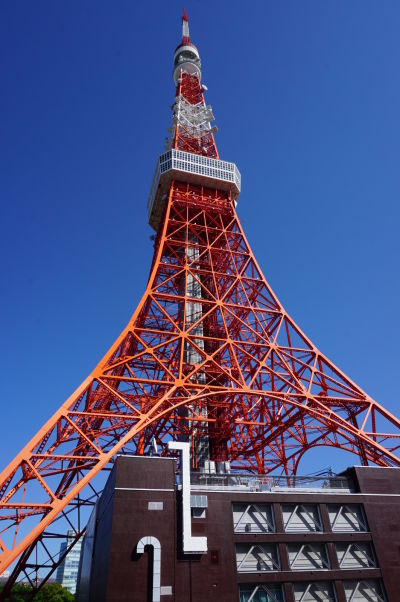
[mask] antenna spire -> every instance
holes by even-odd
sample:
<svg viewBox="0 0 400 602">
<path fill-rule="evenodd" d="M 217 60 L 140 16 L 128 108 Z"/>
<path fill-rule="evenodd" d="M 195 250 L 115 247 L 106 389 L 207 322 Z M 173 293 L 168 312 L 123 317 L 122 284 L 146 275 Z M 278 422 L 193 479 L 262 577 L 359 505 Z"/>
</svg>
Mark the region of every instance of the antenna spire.
<svg viewBox="0 0 400 602">
<path fill-rule="evenodd" d="M 190 43 L 189 27 L 188 18 L 185 7 L 183 11 L 182 22 L 182 44 L 185 45 Z"/>
</svg>

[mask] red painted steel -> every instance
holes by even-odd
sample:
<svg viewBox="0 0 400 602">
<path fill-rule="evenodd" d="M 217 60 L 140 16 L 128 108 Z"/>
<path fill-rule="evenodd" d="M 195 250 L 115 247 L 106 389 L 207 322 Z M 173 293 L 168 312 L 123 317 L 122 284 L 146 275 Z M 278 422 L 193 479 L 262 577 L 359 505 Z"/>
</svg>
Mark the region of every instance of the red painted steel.
<svg viewBox="0 0 400 602">
<path fill-rule="evenodd" d="M 285 311 L 265 279 L 248 244 L 229 193 L 194 185 L 183 175 L 182 180 L 172 182 L 156 240 L 152 266 L 147 288 L 130 322 L 96 368 L 0 475 L 0 573 L 39 541 L 43 533 L 120 450 L 129 444 L 133 453 L 146 454 L 154 437 L 162 448 L 167 440 L 185 437 L 192 441 L 194 467 L 200 459 L 196 456 L 201 442 L 208 441 L 211 460 L 230 460 L 233 467 L 263 473 L 280 471 L 289 477 L 295 475 L 302 455 L 309 449 L 323 444 L 359 454 L 363 464 L 373 463 L 379 466 L 399 466 L 400 421 L 365 393 L 316 348 Z M 173 146 L 210 157 L 218 157 L 213 134 L 207 131 L 200 143 L 177 126 Z M 182 72 L 176 91 L 193 104 L 204 101 L 199 77 Z"/>
</svg>

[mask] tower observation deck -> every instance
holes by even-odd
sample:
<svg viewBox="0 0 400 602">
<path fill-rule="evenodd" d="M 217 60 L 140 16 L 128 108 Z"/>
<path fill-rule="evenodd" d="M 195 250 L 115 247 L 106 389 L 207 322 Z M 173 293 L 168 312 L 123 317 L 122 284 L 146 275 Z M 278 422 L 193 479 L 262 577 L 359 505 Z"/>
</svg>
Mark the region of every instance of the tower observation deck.
<svg viewBox="0 0 400 602">
<path fill-rule="evenodd" d="M 60 533 L 61 525 L 75 533 L 67 552 L 83 534 L 82 509 L 96 501 L 98 477 L 119 452 L 142 456 L 150 453 L 156 443 L 161 455 L 169 455 L 168 441 L 190 441 L 192 470 L 204 472 L 210 464 L 256 474 L 281 474 L 289 481 L 294 478 L 303 455 L 313 447 L 324 446 L 353 452 L 364 466 L 399 467 L 400 421 L 366 393 L 318 349 L 284 309 L 262 273 L 246 239 L 235 209 L 242 180 L 235 164 L 220 159 L 214 136 L 216 132 L 212 107 L 205 102 L 200 55 L 190 38 L 187 14 L 182 17 L 182 39 L 173 56 L 173 78 L 176 89 L 171 127 L 165 151 L 158 157 L 148 200 L 149 223 L 156 233 L 153 258 L 146 290 L 126 327 L 90 375 L 57 410 L 0 475 L 0 574 L 17 561 L 0 601 L 4 599 L 19 575 L 55 571 L 58 563 L 50 554 L 46 563 L 37 559 L 37 551 L 46 547 L 46 540 Z"/>
</svg>

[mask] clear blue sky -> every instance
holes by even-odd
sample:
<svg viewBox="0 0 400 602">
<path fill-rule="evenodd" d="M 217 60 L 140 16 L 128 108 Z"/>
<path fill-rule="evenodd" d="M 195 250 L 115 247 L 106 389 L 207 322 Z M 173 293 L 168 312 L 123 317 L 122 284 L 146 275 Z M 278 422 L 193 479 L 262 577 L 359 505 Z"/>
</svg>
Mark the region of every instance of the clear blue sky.
<svg viewBox="0 0 400 602">
<path fill-rule="evenodd" d="M 174 89 L 171 75 L 173 50 L 179 41 L 182 1 L 21 1 L 0 3 L 1 96 L 0 168 L 2 288 L 1 302 L 2 364 L 0 451 L 1 469 L 89 373 L 126 324 L 144 291 L 152 256 L 151 230 L 147 224 L 145 207 L 156 156 L 161 152 L 170 121 Z M 218 127 L 217 142 L 221 158 L 237 162 L 244 182 L 237 209 L 250 242 L 266 276 L 282 303 L 312 340 L 356 382 L 393 412 L 400 416 L 398 389 L 399 365 L 400 78 L 400 2 L 383 0 L 221 1 L 186 1 L 192 38 L 201 52 L 208 102 L 212 103 Z M 329 465 L 339 469 L 353 460 L 317 452 L 305 466 L 308 470 Z"/>
</svg>

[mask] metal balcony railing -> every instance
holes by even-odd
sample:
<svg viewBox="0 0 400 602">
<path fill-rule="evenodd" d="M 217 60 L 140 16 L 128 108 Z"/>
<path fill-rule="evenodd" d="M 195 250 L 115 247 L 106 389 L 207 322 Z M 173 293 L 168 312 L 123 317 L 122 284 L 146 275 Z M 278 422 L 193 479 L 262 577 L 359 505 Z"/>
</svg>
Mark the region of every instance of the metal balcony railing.
<svg viewBox="0 0 400 602">
<path fill-rule="evenodd" d="M 261 475 L 254 475 L 246 473 L 237 473 L 233 472 L 224 474 L 213 474 L 207 473 L 191 472 L 191 488 L 194 490 L 201 490 L 205 489 L 216 490 L 236 490 L 256 492 L 289 492 L 301 490 L 304 492 L 310 491 L 337 492 L 349 493 L 355 491 L 354 485 L 350 478 L 339 476 L 299 476 L 288 478 L 283 476 Z"/>
</svg>

